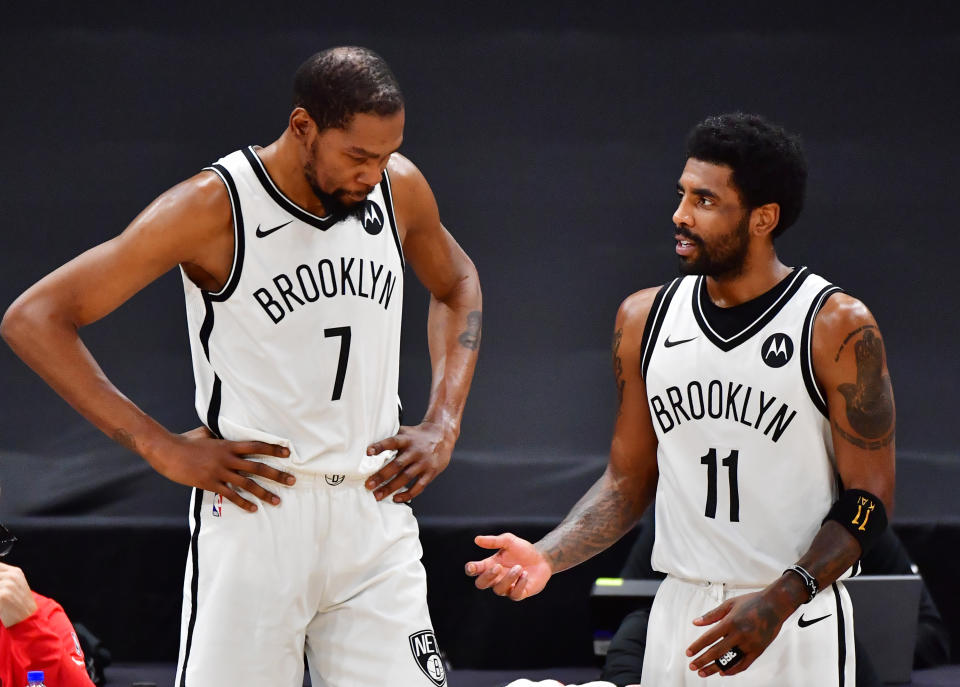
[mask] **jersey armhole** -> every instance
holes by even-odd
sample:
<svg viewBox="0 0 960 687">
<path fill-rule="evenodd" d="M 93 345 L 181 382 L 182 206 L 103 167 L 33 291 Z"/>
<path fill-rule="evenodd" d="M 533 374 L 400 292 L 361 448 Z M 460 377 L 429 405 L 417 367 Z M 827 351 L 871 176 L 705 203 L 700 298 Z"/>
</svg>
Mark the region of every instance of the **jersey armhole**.
<svg viewBox="0 0 960 687">
<path fill-rule="evenodd" d="M 244 251 L 244 227 L 240 200 L 236 185 L 229 171 L 220 164 L 214 164 L 205 168 L 204 171 L 211 171 L 218 175 L 226 187 L 229 195 L 234 233 L 234 254 L 230 272 L 226 282 L 222 289 L 216 293 L 201 290 L 206 298 L 215 301 L 225 301 L 230 297 L 238 285 L 243 265 Z"/>
<path fill-rule="evenodd" d="M 813 330 L 817 315 L 832 294 L 844 292 L 840 287 L 831 284 L 824 287 L 814 298 L 804 320 L 801 338 L 801 371 L 804 383 L 811 400 L 824 417 L 829 417 L 826 397 L 815 378 L 812 352 Z"/>
<path fill-rule="evenodd" d="M 395 215 L 391 184 L 388 170 L 384 168 L 383 175 L 383 179 L 380 184 L 385 206 L 391 226 L 392 233 L 400 259 L 401 271 L 405 270 L 405 260 L 402 248 L 402 243 L 399 236 L 399 230 L 395 219 Z"/>
<path fill-rule="evenodd" d="M 669 284 L 662 286 L 655 297 L 646 321 L 640 347 L 641 377 L 645 380 L 651 357 L 656 345 L 660 330 L 671 302 L 682 280 L 678 277 Z"/>
</svg>

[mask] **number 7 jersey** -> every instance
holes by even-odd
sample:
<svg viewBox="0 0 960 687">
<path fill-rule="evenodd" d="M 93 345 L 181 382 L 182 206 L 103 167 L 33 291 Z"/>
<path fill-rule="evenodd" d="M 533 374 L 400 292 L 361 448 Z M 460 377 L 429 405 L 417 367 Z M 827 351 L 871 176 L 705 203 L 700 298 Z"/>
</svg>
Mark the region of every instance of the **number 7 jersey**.
<svg viewBox="0 0 960 687">
<path fill-rule="evenodd" d="M 399 428 L 398 376 L 404 265 L 401 244 L 395 221 L 388 175 L 348 217 L 317 217 L 290 201 L 273 182 L 253 147 L 229 154 L 207 169 L 218 175 L 229 193 L 235 234 L 233 265 L 226 285 L 216 293 L 201 290 L 183 273 L 196 391 L 196 410 L 207 428 L 226 439 L 271 441 L 290 447 L 291 457 L 280 463 L 318 472 L 361 476 L 377 470 L 383 462 L 383 456 L 366 457 L 368 444 L 393 435 Z"/>
<path fill-rule="evenodd" d="M 813 377 L 811 346 L 814 319 L 828 297 L 839 289 L 802 267 L 786 277 L 779 295 L 766 309 L 731 337 L 722 335 L 708 322 L 701 300 L 708 297 L 704 276 L 678 278 L 660 290 L 650 311 L 641 346 L 641 371 L 645 380 L 652 423 L 658 439 L 658 482 L 656 498 L 656 531 L 652 562 L 654 569 L 688 579 L 751 586 L 766 586 L 805 553 L 837 495 L 837 475 L 825 397 Z"/>
</svg>

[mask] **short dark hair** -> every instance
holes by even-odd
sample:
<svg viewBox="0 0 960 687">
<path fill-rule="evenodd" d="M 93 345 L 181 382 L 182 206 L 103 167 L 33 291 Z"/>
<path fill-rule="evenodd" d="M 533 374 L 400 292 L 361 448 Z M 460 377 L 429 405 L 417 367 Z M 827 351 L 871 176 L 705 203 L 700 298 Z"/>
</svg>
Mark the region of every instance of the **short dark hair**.
<svg viewBox="0 0 960 687">
<path fill-rule="evenodd" d="M 348 46 L 331 48 L 312 55 L 295 72 L 293 92 L 293 106 L 304 108 L 321 131 L 328 128 L 346 128 L 356 113 L 372 113 L 382 116 L 393 115 L 404 107 L 403 98 L 396 78 L 382 57 L 370 50 L 362 47 Z"/>
<path fill-rule="evenodd" d="M 745 206 L 749 209 L 773 202 L 780 205 L 780 220 L 771 235 L 775 239 L 795 222 L 803 207 L 807 173 L 807 165 L 799 137 L 757 115 L 738 112 L 709 117 L 695 126 L 688 135 L 686 143 L 686 156 L 707 162 L 729 166 L 732 170 L 732 179 Z"/>
</svg>

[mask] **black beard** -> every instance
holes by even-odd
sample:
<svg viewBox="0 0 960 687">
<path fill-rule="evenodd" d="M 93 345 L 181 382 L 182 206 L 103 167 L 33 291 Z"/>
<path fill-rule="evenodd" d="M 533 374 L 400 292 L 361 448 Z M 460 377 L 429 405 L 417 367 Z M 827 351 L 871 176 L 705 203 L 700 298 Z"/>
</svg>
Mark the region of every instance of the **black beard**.
<svg viewBox="0 0 960 687">
<path fill-rule="evenodd" d="M 681 227 L 677 229 L 676 233 L 696 243 L 699 248 L 699 255 L 694 261 L 687 261 L 681 257 L 679 261 L 679 270 L 681 275 L 703 275 L 717 279 L 728 279 L 738 276 L 743 272 L 749 247 L 749 215 L 739 222 L 731 234 L 718 240 L 711 253 L 702 239 L 693 236 Z"/>
<path fill-rule="evenodd" d="M 338 221 L 352 216 L 362 221 L 365 202 L 361 202 L 350 205 L 343 203 L 337 193 L 326 193 L 315 181 L 313 165 L 308 163 L 304 168 L 304 176 L 311 189 L 322 205 L 328 216 L 334 217 Z"/>
</svg>

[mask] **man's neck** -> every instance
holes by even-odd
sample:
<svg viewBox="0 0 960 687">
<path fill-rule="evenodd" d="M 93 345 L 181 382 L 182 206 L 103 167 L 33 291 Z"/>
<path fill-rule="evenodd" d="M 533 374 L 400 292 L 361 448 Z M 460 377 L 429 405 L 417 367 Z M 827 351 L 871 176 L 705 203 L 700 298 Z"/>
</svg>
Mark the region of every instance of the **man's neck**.
<svg viewBox="0 0 960 687">
<path fill-rule="evenodd" d="M 707 292 L 712 302 L 719 307 L 728 308 L 747 302 L 765 293 L 782 281 L 790 272 L 791 268 L 786 266 L 780 261 L 775 252 L 759 260 L 752 260 L 748 257 L 743 270 L 736 276 L 716 278 L 708 276 L 706 280 Z"/>
<path fill-rule="evenodd" d="M 267 172 L 274 183 L 284 195 L 297 205 L 310 213 L 321 217 L 326 216 L 327 211 L 306 180 L 300 156 L 298 143 L 287 130 L 271 144 L 256 151 Z"/>
</svg>

